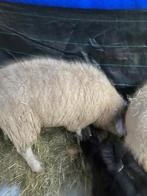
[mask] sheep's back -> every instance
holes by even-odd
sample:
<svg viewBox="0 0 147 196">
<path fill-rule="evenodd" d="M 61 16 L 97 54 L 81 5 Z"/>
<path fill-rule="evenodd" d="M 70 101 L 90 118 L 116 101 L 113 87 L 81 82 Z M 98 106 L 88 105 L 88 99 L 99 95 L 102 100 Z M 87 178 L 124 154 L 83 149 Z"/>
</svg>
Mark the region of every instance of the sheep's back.
<svg viewBox="0 0 147 196">
<path fill-rule="evenodd" d="M 70 63 L 63 61 L 47 58 L 42 58 L 38 59 L 33 59 L 20 61 L 12 64 L 7 65 L 5 68 L 0 69 L 0 111 L 4 108 L 10 109 L 12 104 L 16 108 L 18 104 L 23 104 L 31 108 L 33 112 L 37 114 L 41 121 L 43 126 L 65 126 L 69 124 L 78 126 L 78 124 L 87 125 L 95 121 L 109 104 L 110 106 L 110 97 L 116 95 L 115 91 L 108 80 L 102 72 L 93 67 L 93 66 L 78 62 Z"/>
</svg>

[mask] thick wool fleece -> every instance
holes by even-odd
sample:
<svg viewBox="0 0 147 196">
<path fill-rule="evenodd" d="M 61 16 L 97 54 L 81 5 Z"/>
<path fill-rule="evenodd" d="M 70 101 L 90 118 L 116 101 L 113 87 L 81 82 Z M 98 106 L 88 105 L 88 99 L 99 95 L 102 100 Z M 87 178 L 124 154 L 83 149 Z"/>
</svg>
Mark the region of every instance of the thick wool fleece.
<svg viewBox="0 0 147 196">
<path fill-rule="evenodd" d="M 145 85 L 138 89 L 133 98 L 132 98 L 126 114 L 126 120 L 125 124 L 127 132 L 126 140 L 125 141 L 126 145 L 131 151 L 134 156 L 143 167 L 145 170 L 146 172 L 147 170 L 147 84 L 143 84 Z"/>
<path fill-rule="evenodd" d="M 57 60 L 49 58 L 32 59 L 24 60 L 9 64 L 0 70 L 0 126 L 5 134 L 9 137 L 17 149 L 18 151 L 23 150 L 27 147 L 32 145 L 37 140 L 37 136 L 40 132 L 41 127 L 56 127 L 63 126 L 73 132 L 83 128 L 96 121 L 96 125 L 102 127 L 109 123 L 114 118 L 116 114 L 122 107 L 124 102 L 121 96 L 117 92 L 102 71 L 97 69 L 91 65 L 79 62 L 68 62 L 61 60 Z"/>
</svg>

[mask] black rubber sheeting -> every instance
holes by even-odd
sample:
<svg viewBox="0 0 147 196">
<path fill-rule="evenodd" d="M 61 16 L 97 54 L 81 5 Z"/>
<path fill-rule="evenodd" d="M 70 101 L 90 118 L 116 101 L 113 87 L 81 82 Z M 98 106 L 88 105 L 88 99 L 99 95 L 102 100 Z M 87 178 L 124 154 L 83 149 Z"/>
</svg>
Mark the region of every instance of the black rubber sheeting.
<svg viewBox="0 0 147 196">
<path fill-rule="evenodd" d="M 147 11 L 107 11 L 85 10 L 71 9 L 53 8 L 49 8 L 33 6 L 29 6 L 6 3 L 0 3 L 0 57 L 1 65 L 4 65 L 6 61 L 28 56 L 47 55 L 59 58 L 65 58 L 70 60 L 77 59 L 82 59 L 88 62 L 92 62 L 97 66 L 101 67 L 116 86 L 119 89 L 133 89 L 147 78 Z"/>
<path fill-rule="evenodd" d="M 118 89 L 129 93 L 133 90 L 147 78 L 147 11 L 104 11 L 52 8 L 19 5 L 0 2 L 0 66 L 4 66 L 9 60 L 13 60 L 17 61 L 18 58 L 42 55 L 55 57 L 56 58 L 64 58 L 68 60 L 81 59 L 87 62 L 91 62 L 98 67 L 100 66 Z M 129 175 L 133 182 L 130 182 L 136 191 L 137 196 L 142 196 L 146 195 L 146 175 L 138 170 L 135 162 L 129 161 L 125 163 Z M 108 195 L 106 190 L 109 190 L 109 196 L 113 189 L 110 191 L 111 186 L 105 187 L 95 186 L 104 190 L 95 190 L 95 194 L 101 192 L 101 195 Z M 101 174 L 102 178 L 96 176 L 99 182 L 105 183 L 108 179 L 108 175 L 102 167 L 101 169 L 102 173 Z M 11 195 L 15 196 L 19 196 L 19 187 L 14 186 Z M 0 193 L 1 195 L 10 187 L 0 187 Z M 136 196 L 129 193 L 125 193 L 125 196 Z M 132 156 L 127 155 L 127 160 Z M 115 196 L 119 194 L 111 194 Z M 96 168 L 94 172 L 98 171 Z"/>
</svg>

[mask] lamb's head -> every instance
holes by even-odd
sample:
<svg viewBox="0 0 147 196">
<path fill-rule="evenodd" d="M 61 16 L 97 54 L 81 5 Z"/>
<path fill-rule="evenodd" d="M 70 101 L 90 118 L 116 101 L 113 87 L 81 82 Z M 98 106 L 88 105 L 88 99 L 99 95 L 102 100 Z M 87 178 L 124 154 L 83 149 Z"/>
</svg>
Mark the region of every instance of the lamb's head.
<svg viewBox="0 0 147 196">
<path fill-rule="evenodd" d="M 126 134 L 125 123 L 125 116 L 127 108 L 127 103 L 125 100 L 123 107 L 122 106 L 121 110 L 119 110 L 114 118 L 110 124 L 108 128 L 108 130 L 115 134 L 119 135 L 120 136 L 124 136 Z"/>
<path fill-rule="evenodd" d="M 115 101 L 111 106 L 113 107 L 108 106 L 105 111 L 105 112 L 100 114 L 100 116 L 94 124 L 94 126 L 101 128 L 105 130 L 107 130 L 113 133 L 114 134 L 121 136 L 124 136 L 126 132 L 125 129 L 124 124 L 125 115 L 127 107 L 127 101 L 126 101 L 121 97 L 119 100 L 118 98 L 116 103 Z"/>
</svg>

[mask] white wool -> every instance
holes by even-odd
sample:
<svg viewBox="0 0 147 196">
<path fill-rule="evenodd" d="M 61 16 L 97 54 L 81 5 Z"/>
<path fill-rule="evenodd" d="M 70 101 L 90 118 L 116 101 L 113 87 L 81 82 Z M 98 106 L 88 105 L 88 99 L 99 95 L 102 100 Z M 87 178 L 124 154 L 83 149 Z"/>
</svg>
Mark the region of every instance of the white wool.
<svg viewBox="0 0 147 196">
<path fill-rule="evenodd" d="M 146 172 L 147 170 L 147 84 L 144 84 L 144 86 L 137 90 L 137 91 L 133 97 L 133 98 L 130 99 L 130 104 L 127 111 L 126 116 L 125 124 L 126 128 L 127 134 L 125 141 L 126 146 L 128 147 L 134 156 L 143 167 L 145 170 Z"/>
<path fill-rule="evenodd" d="M 17 149 L 18 151 L 23 150 L 32 145 L 37 139 L 37 135 L 40 133 L 41 127 L 56 127 L 63 126 L 73 132 L 83 128 L 90 124 L 95 122 L 96 125 L 102 127 L 108 125 L 113 119 L 124 104 L 122 97 L 117 92 L 104 74 L 99 70 L 91 65 L 87 65 L 86 63 L 76 62 L 68 62 L 61 60 L 57 60 L 49 58 L 37 58 L 19 61 L 15 63 L 11 63 L 0 70 L 0 126 L 5 134 L 9 137 Z"/>
</svg>

